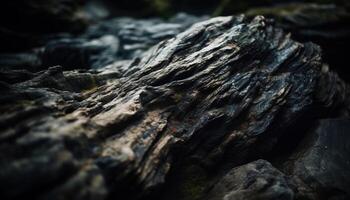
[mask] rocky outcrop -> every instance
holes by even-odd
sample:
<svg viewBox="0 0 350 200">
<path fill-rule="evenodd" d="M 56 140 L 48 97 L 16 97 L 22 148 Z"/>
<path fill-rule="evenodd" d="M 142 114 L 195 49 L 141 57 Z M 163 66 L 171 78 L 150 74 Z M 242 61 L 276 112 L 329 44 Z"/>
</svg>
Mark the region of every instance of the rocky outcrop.
<svg viewBox="0 0 350 200">
<path fill-rule="evenodd" d="M 270 7 L 252 9 L 247 12 L 247 16 L 263 15 L 276 21 L 276 26 L 280 27 L 289 32 L 291 32 L 294 38 L 299 41 L 311 41 L 318 44 L 322 47 L 324 61 L 328 63 L 333 69 L 338 71 L 340 75 L 343 79 L 349 80 L 348 74 L 350 72 L 348 68 L 349 62 L 347 58 L 350 56 L 349 52 L 347 49 L 350 44 L 350 16 L 349 7 L 342 6 L 338 6 L 331 4 L 316 4 L 294 3 L 285 5 Z"/>
<path fill-rule="evenodd" d="M 285 156 L 273 161 L 282 171 L 278 170 L 265 160 L 258 160 L 232 169 L 216 182 L 212 188 L 208 193 L 208 198 L 213 200 L 230 199 L 349 199 L 350 195 L 348 191 L 349 185 L 349 147 L 348 143 L 349 139 L 348 129 L 350 124 L 348 119 L 324 119 L 316 122 L 304 137 L 293 150 L 292 155 Z"/>
<path fill-rule="evenodd" d="M 246 163 L 270 152 L 290 128 L 307 125 L 316 119 L 338 113 L 346 100 L 346 85 L 322 64 L 320 47 L 311 43 L 300 43 L 293 40 L 285 33 L 260 16 L 250 20 L 241 16 L 215 18 L 195 24 L 187 30 L 168 40 L 163 41 L 131 62 L 105 71 L 87 70 L 63 71 L 61 67 L 53 67 L 40 72 L 29 72 L 25 70 L 9 70 L 0 73 L 1 77 L 13 77 L 2 80 L 0 86 L 1 94 L 0 143 L 0 189 L 3 199 L 86 199 L 122 198 L 135 199 L 158 194 L 161 188 L 168 192 L 167 186 L 177 182 L 172 179 L 177 172 L 194 165 L 207 180 L 194 190 L 195 196 L 190 197 L 179 188 L 183 183 L 178 183 L 166 196 L 174 192 L 183 197 L 177 199 L 195 199 L 205 196 L 205 188 L 228 169 Z M 277 176 L 276 181 L 285 184 L 285 180 L 277 170 L 268 169 L 266 173 Z M 259 189 L 260 185 L 252 186 L 251 191 Z M 266 163 L 266 168 L 273 168 Z"/>
</svg>

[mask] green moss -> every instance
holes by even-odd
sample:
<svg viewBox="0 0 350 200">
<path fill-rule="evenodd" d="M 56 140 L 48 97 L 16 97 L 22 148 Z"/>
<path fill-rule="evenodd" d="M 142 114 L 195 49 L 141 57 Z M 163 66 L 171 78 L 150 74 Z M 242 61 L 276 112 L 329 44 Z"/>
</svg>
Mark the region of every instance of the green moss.
<svg viewBox="0 0 350 200">
<path fill-rule="evenodd" d="M 153 11 L 154 12 L 164 17 L 169 17 L 172 13 L 171 8 L 171 4 L 170 0 L 150 0 L 150 6 Z"/>
<path fill-rule="evenodd" d="M 170 8 L 170 4 L 168 0 L 153 0 L 153 4 L 155 8 L 158 12 L 165 12 Z"/>
<path fill-rule="evenodd" d="M 297 5 L 299 4 L 292 4 L 288 5 L 279 7 L 265 7 L 252 9 L 247 11 L 246 14 L 248 16 L 264 15 L 267 16 L 271 15 L 276 16 L 287 16 L 297 11 L 300 6 Z"/>
<path fill-rule="evenodd" d="M 342 4 L 347 4 L 350 2 L 347 0 L 308 0 L 305 2 L 318 3 L 325 3 L 330 4 L 328 3 L 337 4 L 344 5 Z"/>
<path fill-rule="evenodd" d="M 269 13 L 274 12 L 281 12 L 278 14 L 288 14 L 286 13 L 280 13 L 282 12 L 286 12 L 291 11 L 296 8 L 292 6 L 283 10 L 275 9 L 272 6 L 280 4 L 286 3 L 285 1 L 281 0 L 258 0 L 260 1 L 252 0 L 221 0 L 213 14 L 214 16 L 225 15 L 230 15 L 242 12 L 246 12 L 249 9 L 259 7 L 266 7 Z M 308 3 L 331 4 L 345 5 L 349 5 L 349 0 L 305 0 L 307 1 L 298 0 L 296 1 L 294 1 L 295 3 L 299 2 L 300 4 L 301 2 Z M 264 14 L 265 10 L 261 10 L 253 9 L 254 10 L 260 14 Z M 284 7 L 286 6 L 281 6 Z"/>
<path fill-rule="evenodd" d="M 96 77 L 92 76 L 90 78 L 90 82 L 87 82 L 89 83 L 84 85 L 86 86 L 82 89 L 82 93 L 87 93 L 94 92 L 98 87 L 97 80 L 96 82 Z"/>
<path fill-rule="evenodd" d="M 298 17 L 306 13 L 309 19 L 312 24 L 312 21 L 316 23 L 321 22 L 323 23 L 339 21 L 343 19 L 348 19 L 348 14 L 340 10 L 336 12 L 331 9 L 325 9 L 320 11 L 320 9 L 315 9 L 312 5 L 314 4 L 295 3 L 291 3 L 293 4 L 288 4 L 279 6 L 271 7 L 266 7 L 256 8 L 249 10 L 245 13 L 248 16 L 264 15 L 264 16 L 273 18 L 278 22 L 283 22 L 283 20 L 287 19 L 286 17 L 292 18 L 293 17 L 297 19 Z M 311 19 L 316 19 L 314 20 L 310 20 Z"/>
<path fill-rule="evenodd" d="M 20 100 L 16 102 L 17 104 L 25 107 L 31 106 L 35 105 L 35 102 L 31 100 Z"/>
<path fill-rule="evenodd" d="M 278 2 L 282 2 L 278 0 L 258 0 L 260 1 L 252 0 L 221 0 L 218 6 L 214 12 L 213 14 L 214 16 L 223 15 L 231 15 L 239 13 L 242 13 L 249 9 L 249 8 L 261 6 L 266 6 L 273 5 L 271 4 Z"/>
<path fill-rule="evenodd" d="M 184 200 L 195 200 L 200 199 L 200 198 L 203 194 L 205 189 L 208 182 L 208 178 L 207 174 L 205 170 L 199 166 L 195 165 L 190 165 L 184 170 L 183 175 L 186 177 L 182 184 L 180 188 L 181 196 L 182 196 Z"/>
</svg>

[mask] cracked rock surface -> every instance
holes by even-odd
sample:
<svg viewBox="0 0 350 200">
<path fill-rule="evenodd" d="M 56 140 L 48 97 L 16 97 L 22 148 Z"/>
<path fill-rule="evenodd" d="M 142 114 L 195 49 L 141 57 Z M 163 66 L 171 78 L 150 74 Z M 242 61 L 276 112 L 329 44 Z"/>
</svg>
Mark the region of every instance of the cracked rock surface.
<svg viewBox="0 0 350 200">
<path fill-rule="evenodd" d="M 331 4 L 298 3 L 291 3 L 289 4 L 281 5 L 273 7 L 265 7 L 252 9 L 246 12 L 247 14 L 253 17 L 256 15 L 263 15 L 274 20 L 275 20 L 276 25 L 293 34 L 293 38 L 299 41 L 311 41 L 321 46 L 323 51 L 323 60 L 330 65 L 332 69 L 336 70 L 343 79 L 349 81 L 349 77 L 347 76 L 350 72 L 348 68 L 349 64 L 348 59 L 347 59 L 350 55 L 347 49 L 350 44 L 350 7 Z"/>
<path fill-rule="evenodd" d="M 322 60 L 320 47 L 312 43 L 299 43 L 260 15 L 250 20 L 243 16 L 231 17 L 218 17 L 197 23 L 174 37 L 162 41 L 130 62 L 120 63 L 104 70 L 92 70 L 84 69 L 69 71 L 66 67 L 55 66 L 35 73 L 23 68 L 0 71 L 0 112 L 0 192 L 2 199 L 121 199 L 236 199 L 298 199 L 295 188 L 302 184 L 313 192 L 313 182 L 297 182 L 265 161 L 257 160 L 273 151 L 277 144 L 296 127 L 306 126 L 319 119 L 347 113 L 343 111 L 347 104 L 347 85 L 334 73 L 325 68 Z M 109 45 L 118 43 L 107 39 Z M 216 191 L 223 191 L 218 197 Z M 222 178 L 222 183 L 215 184 Z"/>
</svg>

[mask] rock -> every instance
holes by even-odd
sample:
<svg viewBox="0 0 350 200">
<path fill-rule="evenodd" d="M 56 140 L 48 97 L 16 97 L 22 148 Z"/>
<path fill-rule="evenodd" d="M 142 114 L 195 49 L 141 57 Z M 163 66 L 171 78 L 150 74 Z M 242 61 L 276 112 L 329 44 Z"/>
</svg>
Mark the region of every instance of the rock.
<svg viewBox="0 0 350 200">
<path fill-rule="evenodd" d="M 55 40 L 48 43 L 45 47 L 42 53 L 40 54 L 42 66 L 54 66 L 59 65 L 63 66 L 65 70 L 71 70 L 79 68 L 82 69 L 98 68 L 99 67 L 105 66 L 113 62 L 116 58 L 117 54 L 119 50 L 119 39 L 112 35 L 105 35 L 100 38 L 96 39 L 89 40 L 79 39 L 67 39 Z"/>
<path fill-rule="evenodd" d="M 281 172 L 275 168 L 268 162 L 264 160 L 260 160 L 237 167 L 233 169 L 221 179 L 219 181 L 213 188 L 209 193 L 207 200 L 244 200 L 248 199 L 255 200 L 267 199 L 272 200 L 291 200 L 295 199 L 294 189 L 295 187 L 294 183 L 285 175 Z"/>
<path fill-rule="evenodd" d="M 51 41 L 43 48 L 43 52 L 40 56 L 42 61 L 42 66 L 52 66 L 59 65 L 63 66 L 65 70 L 81 68 L 92 68 L 97 69 L 112 64 L 116 61 L 125 60 L 130 60 L 140 56 L 144 52 L 161 41 L 173 37 L 183 31 L 194 23 L 206 19 L 206 17 L 196 17 L 185 14 L 179 14 L 167 21 L 155 18 L 144 20 L 128 18 L 115 18 L 108 20 L 102 21 L 91 27 L 81 36 L 77 38 L 64 38 Z"/>
<path fill-rule="evenodd" d="M 22 70 L 24 69 L 20 70 L 0 70 L 0 79 L 4 82 L 11 84 L 23 82 L 31 79 L 35 77 L 35 74 L 32 73 L 26 70 Z"/>
<path fill-rule="evenodd" d="M 31 71 L 39 71 L 44 69 L 46 68 L 42 67 L 42 62 L 38 52 L 32 51 L 29 52 L 19 53 L 8 53 L 0 54 L 0 65 L 2 70 L 18 70 L 25 69 Z"/>
<path fill-rule="evenodd" d="M 91 27 L 87 30 L 84 36 L 89 39 L 93 39 L 103 37 L 107 35 L 112 35 L 120 40 L 120 51 L 115 57 L 121 59 L 131 59 L 141 55 L 142 53 L 163 40 L 170 39 L 188 28 L 195 23 L 209 19 L 205 16 L 199 17 L 182 13 L 180 13 L 167 20 L 164 20 L 159 18 L 141 19 L 135 19 L 126 17 L 114 18 L 102 21 Z"/>
<path fill-rule="evenodd" d="M 0 109 L 1 113 L 0 120 L 0 189 L 3 199 L 21 199 L 31 197 L 35 199 L 62 199 L 66 198 L 81 199 L 92 197 L 98 199 L 109 198 L 136 199 L 155 194 L 170 181 L 171 172 L 176 172 L 181 164 L 194 160 L 205 177 L 210 172 L 215 177 L 222 173 L 222 166 L 238 166 L 269 152 L 288 129 L 307 124 L 319 118 L 327 116 L 340 109 L 345 101 L 346 86 L 336 74 L 323 69 L 320 47 L 311 43 L 300 43 L 293 40 L 280 29 L 276 29 L 269 21 L 260 16 L 251 20 L 241 16 L 215 18 L 199 23 L 170 39 L 163 41 L 123 68 L 122 73 L 92 70 L 64 71 L 62 67 L 54 67 L 35 73 L 16 71 L 7 72 L 17 80 L 7 79 L 0 81 Z M 280 174 L 272 169 L 271 174 Z M 280 192 L 288 196 L 289 192 Z"/>
<path fill-rule="evenodd" d="M 295 4 L 290 4 L 273 7 L 260 8 L 252 9 L 246 13 L 248 16 L 263 15 L 272 18 L 276 20 L 276 25 L 292 33 L 293 38 L 299 41 L 311 41 L 317 43 L 322 47 L 325 61 L 330 65 L 332 69 L 337 70 L 342 78 L 346 80 L 350 78 L 348 75 L 350 72 L 348 68 L 349 62 L 347 58 L 350 56 L 349 51 L 347 50 L 350 43 L 350 13 L 348 8 L 343 6 L 338 6 L 331 4 L 309 4 L 301 3 Z"/>
<path fill-rule="evenodd" d="M 288 173 L 296 179 L 300 179 L 305 184 L 310 186 L 318 199 L 350 199 L 350 194 L 348 189 L 350 186 L 350 182 L 348 177 L 350 177 L 350 147 L 348 142 L 350 139 L 349 131 L 350 125 L 350 121 L 347 119 L 325 119 L 317 122 L 315 126 L 308 134 L 286 163 L 284 164 L 286 173 Z"/>
<path fill-rule="evenodd" d="M 92 68 L 97 69 L 112 64 L 116 61 L 125 60 L 130 60 L 140 56 L 144 52 L 161 41 L 173 37 L 183 31 L 194 23 L 206 19 L 206 17 L 196 17 L 184 14 L 179 14 L 166 21 L 157 18 L 144 20 L 140 20 L 129 18 L 115 18 L 103 21 L 89 28 L 84 35 L 77 38 L 64 38 L 50 41 L 43 49 L 43 52 L 40 54 L 42 66 L 52 66 L 59 65 L 63 66 L 65 70 L 81 68 Z"/>
<path fill-rule="evenodd" d="M 350 147 L 347 142 L 349 139 L 348 130 L 350 123 L 349 119 L 326 119 L 318 121 L 315 125 L 302 140 L 297 148 L 293 149 L 293 153 L 282 166 L 282 172 L 273 167 L 269 162 L 262 160 L 255 161 L 232 169 L 216 182 L 212 188 L 203 199 L 215 200 L 246 199 L 349 199 L 350 195 L 348 189 L 350 185 L 349 179 L 350 157 Z"/>
<path fill-rule="evenodd" d="M 48 37 L 41 38 L 42 47 L 22 53 L 8 53 L 0 54 L 0 64 L 3 68 L 14 69 L 26 69 L 33 72 L 36 72 L 58 65 L 62 66 L 64 70 L 83 69 L 98 69 L 117 62 L 129 60 L 139 57 L 144 52 L 161 41 L 173 37 L 186 29 L 195 23 L 207 19 L 207 17 L 197 17 L 185 14 L 179 14 L 168 20 L 163 20 L 159 18 L 153 18 L 145 20 L 128 18 L 116 18 L 103 20 L 90 27 L 83 33 L 76 36 L 69 34 L 58 34 Z"/>
</svg>

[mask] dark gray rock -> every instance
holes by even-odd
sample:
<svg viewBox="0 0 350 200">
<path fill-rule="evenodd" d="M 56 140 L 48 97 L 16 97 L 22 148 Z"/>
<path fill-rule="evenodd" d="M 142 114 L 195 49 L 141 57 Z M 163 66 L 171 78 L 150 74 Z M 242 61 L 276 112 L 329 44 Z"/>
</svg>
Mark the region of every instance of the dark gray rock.
<svg viewBox="0 0 350 200">
<path fill-rule="evenodd" d="M 113 62 L 116 58 L 120 47 L 119 43 L 119 39 L 112 35 L 105 35 L 100 38 L 90 40 L 78 39 L 64 39 L 52 41 L 47 44 L 44 49 L 42 53 L 40 54 L 42 66 L 52 66 L 59 65 L 63 66 L 65 70 L 70 70 L 79 68 L 82 69 L 98 68 L 99 67 L 105 66 Z"/>
<path fill-rule="evenodd" d="M 350 45 L 350 12 L 349 7 L 342 6 L 338 6 L 331 4 L 320 4 L 292 3 L 294 4 L 289 4 L 272 7 L 258 8 L 249 10 L 247 14 L 253 17 L 256 15 L 262 15 L 274 19 L 276 22 L 276 26 L 280 27 L 287 31 L 292 33 L 292 37 L 299 41 L 311 41 L 318 44 L 322 47 L 324 61 L 331 65 L 332 70 L 337 70 L 342 78 L 346 80 L 350 78 L 348 74 L 350 74 L 348 57 L 350 56 L 349 51 L 347 50 Z"/>
<path fill-rule="evenodd" d="M 70 68 L 100 68 L 112 63 L 117 60 L 128 60 L 140 57 L 143 52 L 162 41 L 173 37 L 188 28 L 193 24 L 208 18 L 206 17 L 197 17 L 185 14 L 179 14 L 168 20 L 164 20 L 157 18 L 146 19 L 146 20 L 127 18 L 115 18 L 102 21 L 88 28 L 87 32 L 78 38 L 64 38 L 60 40 L 53 41 L 44 47 L 43 55 L 43 66 L 61 65 Z"/>
<path fill-rule="evenodd" d="M 44 69 L 46 69 L 42 67 L 42 64 L 41 59 L 37 52 L 33 51 L 35 52 L 30 51 L 32 52 L 20 53 L 12 53 L 0 54 L 0 69 L 4 71 L 13 70 L 23 70 L 23 69 L 31 71 L 39 71 Z"/>
<path fill-rule="evenodd" d="M 317 199 L 349 199 L 350 195 L 349 191 L 350 185 L 350 144 L 349 146 L 350 137 L 349 133 L 350 129 L 350 121 L 347 119 L 325 119 L 318 122 L 313 129 L 295 151 L 293 155 L 285 165 L 286 171 L 296 179 L 300 179 L 304 184 L 309 185 L 316 194 Z"/>
<path fill-rule="evenodd" d="M 116 18 L 99 21 L 94 25 L 90 26 L 84 33 L 76 36 L 69 34 L 57 34 L 41 38 L 41 47 L 33 50 L 29 50 L 25 53 L 8 53 L 0 54 L 0 67 L 10 69 L 25 69 L 34 72 L 46 69 L 50 67 L 58 65 L 62 66 L 64 70 L 81 69 L 96 69 L 104 67 L 117 61 L 130 60 L 141 56 L 141 54 L 153 46 L 162 41 L 173 37 L 197 22 L 207 19 L 207 17 L 197 17 L 185 14 L 179 14 L 168 20 L 164 20 L 157 18 L 153 18 L 145 20 L 128 18 Z"/>
<path fill-rule="evenodd" d="M 65 71 L 60 67 L 55 67 L 23 77 L 23 71 L 10 72 L 19 80 L 1 82 L 0 115 L 0 184 L 2 199 L 61 198 L 84 199 L 88 196 L 103 199 L 106 195 L 110 198 L 135 199 L 151 194 L 167 183 L 170 170 L 175 170 L 185 160 L 195 160 L 205 175 L 211 170 L 216 177 L 222 163 L 236 166 L 269 152 L 288 128 L 306 124 L 338 109 L 345 101 L 346 86 L 335 74 L 323 68 L 320 48 L 312 43 L 297 43 L 260 15 L 252 20 L 240 16 L 215 18 L 199 23 L 170 39 L 164 41 L 142 54 L 142 58 L 129 63 L 121 73 L 110 71 Z M 309 120 L 299 122 L 300 117 Z M 288 192 L 280 193 L 289 196 Z"/>
<path fill-rule="evenodd" d="M 263 160 L 259 160 L 238 167 L 233 169 L 221 179 L 219 181 L 209 193 L 208 197 L 205 199 L 212 200 L 244 200 L 248 199 L 253 200 L 291 200 L 295 199 L 294 189 L 295 187 L 294 183 L 288 177 L 278 170 L 272 166 L 269 162 Z"/>
</svg>

